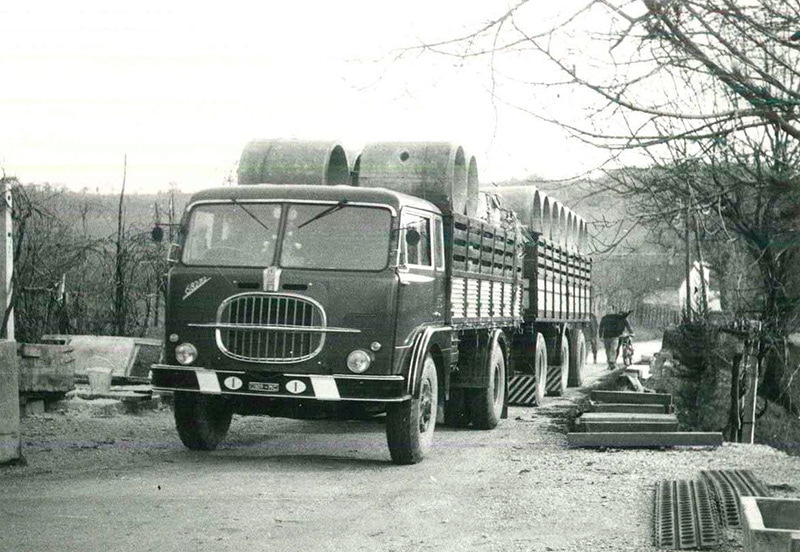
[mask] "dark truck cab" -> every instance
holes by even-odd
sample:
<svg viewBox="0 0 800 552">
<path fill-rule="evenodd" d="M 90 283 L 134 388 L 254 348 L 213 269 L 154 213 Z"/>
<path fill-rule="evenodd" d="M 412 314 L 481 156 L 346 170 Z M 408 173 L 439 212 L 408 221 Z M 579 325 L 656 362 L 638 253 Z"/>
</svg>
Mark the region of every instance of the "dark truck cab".
<svg viewBox="0 0 800 552">
<path fill-rule="evenodd" d="M 210 189 L 193 196 L 184 219 L 176 261 L 168 276 L 166 364 L 153 366 L 153 383 L 156 388 L 226 395 L 320 400 L 403 401 L 410 397 L 403 367 L 418 325 L 444 322 L 445 297 L 443 252 L 442 217 L 436 208 L 425 201 L 386 190 L 348 187 L 290 186 L 261 186 Z M 416 245 L 410 246 L 405 235 L 416 232 L 421 235 Z"/>
</svg>

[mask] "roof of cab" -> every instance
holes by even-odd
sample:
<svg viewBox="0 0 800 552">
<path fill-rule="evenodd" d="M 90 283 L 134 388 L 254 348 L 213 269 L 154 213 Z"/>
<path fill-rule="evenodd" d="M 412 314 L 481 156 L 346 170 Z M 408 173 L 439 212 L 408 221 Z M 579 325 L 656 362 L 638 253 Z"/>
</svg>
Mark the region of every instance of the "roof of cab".
<svg viewBox="0 0 800 552">
<path fill-rule="evenodd" d="M 304 185 L 256 184 L 258 185 L 242 185 L 211 188 L 195 193 L 189 201 L 190 205 L 196 202 L 238 200 L 236 201 L 270 200 L 286 201 L 301 200 L 338 201 L 345 199 L 349 202 L 385 204 L 399 211 L 402 207 L 407 206 L 438 213 L 439 209 L 433 204 L 428 201 L 412 196 L 383 188 L 372 188 L 341 185 L 336 186 Z"/>
</svg>

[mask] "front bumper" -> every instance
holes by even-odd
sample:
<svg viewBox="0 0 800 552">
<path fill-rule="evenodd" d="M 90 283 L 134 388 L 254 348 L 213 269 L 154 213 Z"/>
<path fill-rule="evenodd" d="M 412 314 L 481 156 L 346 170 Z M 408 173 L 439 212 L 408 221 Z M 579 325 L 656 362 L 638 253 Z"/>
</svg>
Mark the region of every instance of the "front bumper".
<svg viewBox="0 0 800 552">
<path fill-rule="evenodd" d="M 379 376 L 344 375 L 317 375 L 236 371 L 217 371 L 199 367 L 185 367 L 169 365 L 152 365 L 152 389 L 160 391 L 185 391 L 219 395 L 267 397 L 327 401 L 398 402 L 410 399 L 404 377 L 399 375 Z"/>
</svg>

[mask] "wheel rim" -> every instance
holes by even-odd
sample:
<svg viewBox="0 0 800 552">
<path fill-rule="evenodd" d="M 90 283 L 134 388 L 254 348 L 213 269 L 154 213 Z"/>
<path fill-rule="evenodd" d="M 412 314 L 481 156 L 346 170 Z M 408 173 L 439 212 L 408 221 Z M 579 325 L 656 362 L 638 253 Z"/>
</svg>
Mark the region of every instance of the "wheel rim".
<svg viewBox="0 0 800 552">
<path fill-rule="evenodd" d="M 493 362 L 493 373 L 492 377 L 493 393 L 493 402 L 496 404 L 501 397 L 501 386 L 500 361 L 496 356 Z"/>
<path fill-rule="evenodd" d="M 432 401 L 433 403 L 432 391 L 430 383 L 426 378 L 421 389 L 419 401 L 419 427 L 420 433 L 426 433 L 431 423 L 432 415 Z"/>
</svg>

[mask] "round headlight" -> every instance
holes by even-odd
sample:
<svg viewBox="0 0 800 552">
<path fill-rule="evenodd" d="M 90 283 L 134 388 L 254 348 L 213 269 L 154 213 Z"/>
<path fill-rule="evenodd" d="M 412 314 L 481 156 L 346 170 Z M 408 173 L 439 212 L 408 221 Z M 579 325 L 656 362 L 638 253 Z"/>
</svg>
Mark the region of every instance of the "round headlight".
<svg viewBox="0 0 800 552">
<path fill-rule="evenodd" d="M 193 363 L 197 358 L 197 350 L 195 346 L 190 343 L 182 343 L 176 347 L 175 351 L 175 355 L 176 359 L 180 364 L 184 365 L 188 365 Z"/>
<path fill-rule="evenodd" d="M 371 363 L 371 356 L 366 351 L 360 350 L 354 350 L 347 356 L 347 366 L 349 370 L 355 373 L 360 374 L 366 371 L 369 367 Z"/>
</svg>

